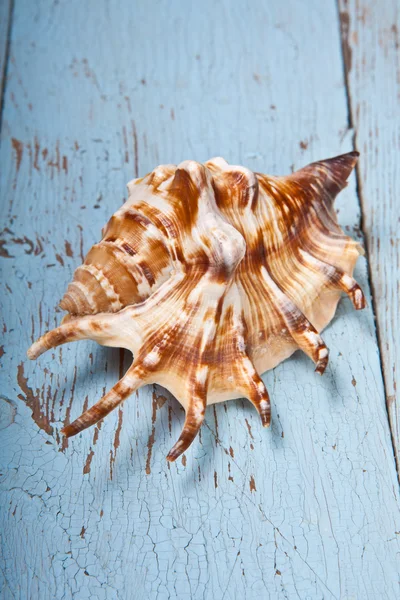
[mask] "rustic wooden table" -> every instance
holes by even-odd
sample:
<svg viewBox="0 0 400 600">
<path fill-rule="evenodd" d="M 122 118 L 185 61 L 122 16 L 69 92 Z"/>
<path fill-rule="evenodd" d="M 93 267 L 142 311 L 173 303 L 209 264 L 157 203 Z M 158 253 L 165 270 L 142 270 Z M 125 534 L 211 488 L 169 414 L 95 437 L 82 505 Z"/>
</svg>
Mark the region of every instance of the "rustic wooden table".
<svg viewBox="0 0 400 600">
<path fill-rule="evenodd" d="M 214 1 L 1 0 L 0 5 L 0 67 L 3 78 L 0 162 L 2 231 L 0 246 L 2 299 L 1 394 L 1 598 L 22 600 L 115 599 L 391 599 L 399 598 L 399 494 L 395 458 L 400 446 L 400 430 L 395 378 L 399 360 L 399 81 L 398 0 Z M 182 427 L 184 412 L 173 398 L 156 386 L 143 389 L 97 427 L 67 442 L 59 433 L 63 423 L 78 415 L 114 384 L 130 357 L 86 342 L 63 347 L 30 364 L 24 353 L 34 338 L 61 320 L 57 305 L 76 266 L 100 235 L 101 227 L 124 199 L 126 182 L 160 163 L 176 163 L 188 158 L 202 161 L 216 155 L 259 171 L 285 174 L 311 161 L 354 149 L 361 151 L 359 169 L 337 201 L 338 219 L 348 233 L 365 241 L 368 259 L 360 259 L 355 273 L 368 298 L 369 308 L 357 314 L 345 298 L 324 337 L 331 349 L 330 366 L 322 379 L 314 373 L 311 362 L 299 353 L 263 377 L 273 400 L 273 426 L 265 431 L 249 402 L 235 401 L 209 409 L 201 435 L 183 458 L 170 466 L 164 458 Z"/>
</svg>

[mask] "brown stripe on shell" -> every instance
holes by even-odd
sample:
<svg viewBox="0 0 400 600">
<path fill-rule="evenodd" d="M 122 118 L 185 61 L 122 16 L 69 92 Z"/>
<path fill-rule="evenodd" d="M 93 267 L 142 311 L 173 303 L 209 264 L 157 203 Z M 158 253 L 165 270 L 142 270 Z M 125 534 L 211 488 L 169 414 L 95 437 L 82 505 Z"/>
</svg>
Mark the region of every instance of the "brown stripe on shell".
<svg viewBox="0 0 400 600">
<path fill-rule="evenodd" d="M 121 248 L 126 252 L 132 256 L 136 255 L 137 253 L 127 242 L 121 244 Z"/>
<path fill-rule="evenodd" d="M 190 232 L 196 221 L 198 210 L 199 195 L 206 184 L 204 180 L 205 178 L 203 173 L 204 167 L 193 162 L 194 167 L 199 173 L 201 182 L 200 187 L 197 186 L 190 174 L 186 169 L 178 168 L 168 190 L 171 204 L 173 207 L 176 221 L 179 225 L 179 229 Z"/>
<path fill-rule="evenodd" d="M 336 157 L 312 163 L 288 176 L 287 179 L 298 182 L 305 190 L 310 190 L 310 183 L 315 183 L 318 187 L 320 191 L 320 198 L 322 202 L 328 204 L 330 209 L 337 194 L 347 185 L 347 180 L 355 166 L 357 162 L 359 154 L 356 150 Z"/>
</svg>

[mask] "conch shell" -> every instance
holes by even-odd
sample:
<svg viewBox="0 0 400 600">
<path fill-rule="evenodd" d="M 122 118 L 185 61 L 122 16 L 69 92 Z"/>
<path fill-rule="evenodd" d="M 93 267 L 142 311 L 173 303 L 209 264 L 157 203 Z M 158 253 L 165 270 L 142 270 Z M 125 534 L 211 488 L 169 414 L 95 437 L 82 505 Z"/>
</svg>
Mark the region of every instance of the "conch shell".
<svg viewBox="0 0 400 600">
<path fill-rule="evenodd" d="M 357 310 L 365 307 L 363 291 L 352 277 L 353 268 L 362 249 L 338 226 L 333 206 L 334 197 L 346 186 L 346 181 L 357 161 L 358 152 L 351 153 L 314 163 L 288 176 L 280 177 L 263 175 L 215 158 L 203 164 L 191 161 L 157 167 L 152 173 L 128 183 L 129 199 L 112 217 L 104 229 L 102 240 L 90 250 L 82 266 L 78 267 L 60 306 L 69 313 L 62 325 L 39 338 L 27 352 L 32 360 L 47 350 L 70 341 L 92 339 L 103 345 L 131 349 L 134 359 L 123 378 L 96 404 L 62 431 L 67 436 L 72 436 L 100 420 L 143 384 L 159 383 L 175 395 L 187 412 L 182 433 L 166 458 L 172 462 L 187 449 L 197 434 L 204 418 L 206 405 L 240 397 L 247 397 L 258 411 L 264 426 L 271 424 L 270 400 L 260 374 L 276 365 L 300 348 L 315 362 L 317 372 L 322 374 L 328 362 L 328 350 L 319 333 L 333 317 L 341 292 L 348 294 Z"/>
</svg>

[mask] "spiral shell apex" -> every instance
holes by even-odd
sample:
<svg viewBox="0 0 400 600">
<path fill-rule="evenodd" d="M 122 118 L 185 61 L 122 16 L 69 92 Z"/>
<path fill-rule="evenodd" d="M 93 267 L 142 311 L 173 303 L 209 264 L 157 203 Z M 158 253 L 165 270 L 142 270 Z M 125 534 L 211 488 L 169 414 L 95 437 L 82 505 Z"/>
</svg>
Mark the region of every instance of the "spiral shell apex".
<svg viewBox="0 0 400 600">
<path fill-rule="evenodd" d="M 60 306 L 69 313 L 60 326 L 39 338 L 28 351 L 29 358 L 36 358 L 46 350 L 71 341 L 90 338 L 103 345 L 121 347 L 132 351 L 134 359 L 126 374 L 106 395 L 80 417 L 63 429 L 65 436 L 75 435 L 104 417 L 137 389 L 146 383 L 159 383 L 175 395 L 187 412 L 182 433 L 167 457 L 171 462 L 183 453 L 195 438 L 203 421 L 207 405 L 239 397 L 247 397 L 258 411 L 264 426 L 270 425 L 270 398 L 260 375 L 275 366 L 300 348 L 315 362 L 317 372 L 322 374 L 328 362 L 328 350 L 319 333 L 332 319 L 342 291 L 350 297 L 356 309 L 365 308 L 364 294 L 351 275 L 362 248 L 340 230 L 333 207 L 334 198 L 344 188 L 359 154 L 351 153 L 314 163 L 288 176 L 280 177 L 263 175 L 216 158 L 202 164 L 192 161 L 158 167 L 149 174 L 128 184 L 129 199 L 112 217 L 103 230 L 103 239 L 90 250 L 83 264 L 76 271 Z"/>
</svg>

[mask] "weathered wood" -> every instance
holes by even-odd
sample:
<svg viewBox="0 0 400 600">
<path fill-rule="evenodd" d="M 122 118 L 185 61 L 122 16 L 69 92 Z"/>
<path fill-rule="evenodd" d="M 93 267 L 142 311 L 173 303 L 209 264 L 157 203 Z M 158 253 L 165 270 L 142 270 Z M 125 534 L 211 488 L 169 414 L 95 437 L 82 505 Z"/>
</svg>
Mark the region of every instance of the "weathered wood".
<svg viewBox="0 0 400 600">
<path fill-rule="evenodd" d="M 164 459 L 183 422 L 183 410 L 162 388 L 144 388 L 100 425 L 67 442 L 58 434 L 64 422 L 76 416 L 114 383 L 126 363 L 122 354 L 84 342 L 62 348 L 30 364 L 24 354 L 31 341 L 62 318 L 54 309 L 82 256 L 99 237 L 102 226 L 124 197 L 126 181 L 158 164 L 217 155 L 259 171 L 284 173 L 313 160 L 351 149 L 336 2 L 309 2 L 307 12 L 297 0 L 278 2 L 133 2 L 16 0 L 0 154 L 3 233 L 1 283 L 3 287 L 4 354 L 1 359 L 1 464 L 2 598 L 79 599 L 256 598 L 369 599 L 398 597 L 399 508 L 397 484 L 372 309 L 357 314 L 346 299 L 324 337 L 331 349 L 331 364 L 323 378 L 313 373 L 312 363 L 299 353 L 264 377 L 273 401 L 273 429 L 263 430 L 249 402 L 233 401 L 210 409 L 200 437 L 182 460 L 169 466 Z M 360 222 L 354 178 L 338 200 L 340 223 L 356 236 Z M 369 297 L 366 263 L 362 258 L 355 274 Z"/>
<path fill-rule="evenodd" d="M 5 71 L 6 67 L 9 37 L 12 15 L 12 0 L 3 0 L 0 3 L 0 115 L 1 115 L 3 95 L 3 89 L 5 81 Z M 0 118 L 0 124 L 1 122 L 1 116 Z"/>
<path fill-rule="evenodd" d="M 363 217 L 363 230 L 366 236 L 381 355 L 384 371 L 386 398 L 398 468 L 400 469 L 400 402 L 395 380 L 400 370 L 400 324 L 399 320 L 400 302 L 400 237 L 399 233 L 400 215 L 400 181 L 398 163 L 400 144 L 400 77 L 399 48 L 400 14 L 397 0 L 372 1 L 340 0 L 342 32 L 352 120 L 356 133 L 356 144 L 361 153 L 359 168 L 360 189 Z"/>
</svg>

